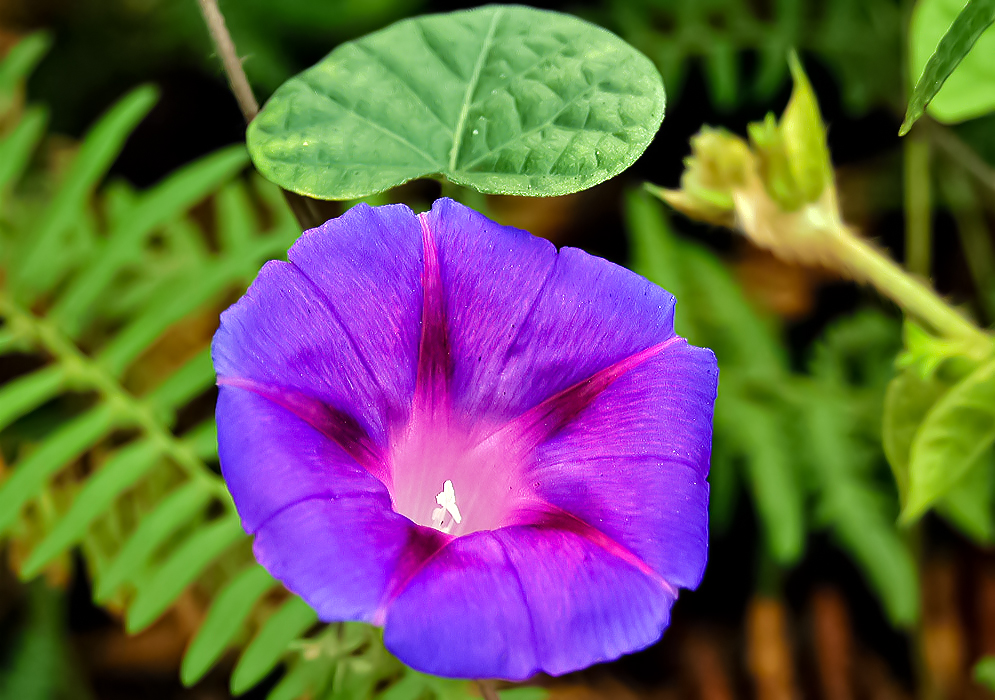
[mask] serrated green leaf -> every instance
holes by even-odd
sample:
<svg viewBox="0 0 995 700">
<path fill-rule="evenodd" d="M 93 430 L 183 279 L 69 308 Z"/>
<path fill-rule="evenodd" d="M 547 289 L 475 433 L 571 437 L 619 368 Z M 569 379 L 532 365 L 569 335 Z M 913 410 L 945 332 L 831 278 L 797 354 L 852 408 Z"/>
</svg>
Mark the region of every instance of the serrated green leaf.
<svg viewBox="0 0 995 700">
<path fill-rule="evenodd" d="M 76 496 L 70 509 L 54 525 L 48 534 L 32 551 L 22 568 L 24 576 L 32 577 L 55 558 L 82 539 L 91 523 L 100 515 L 105 512 L 122 492 L 134 484 L 154 466 L 161 453 L 161 447 L 152 441 L 142 439 L 118 451 L 103 467 L 87 480 Z"/>
<path fill-rule="evenodd" d="M 847 501 L 845 513 L 835 520 L 834 530 L 844 546 L 851 554 L 870 580 L 893 624 L 909 628 L 918 619 L 920 606 L 918 577 L 914 560 L 906 545 L 894 530 L 891 519 L 884 518 L 873 496 L 855 485 L 852 489 L 841 491 L 840 498 Z"/>
<path fill-rule="evenodd" d="M 926 416 L 912 443 L 909 460 L 909 485 L 908 498 L 902 513 L 902 520 L 906 523 L 916 520 L 938 499 L 942 497 L 959 481 L 981 454 L 990 449 L 995 439 L 995 360 L 989 360 L 950 389 L 933 407 Z"/>
<path fill-rule="evenodd" d="M 520 6 L 491 5 L 470 10 L 412 18 L 338 47 L 319 63 L 281 86 L 248 128 L 247 139 L 255 165 L 268 179 L 292 191 L 323 199 L 358 199 L 421 177 L 438 176 L 485 193 L 551 196 L 582 190 L 612 177 L 632 164 L 649 144 L 662 121 L 665 101 L 662 80 L 650 60 L 610 32 L 572 16 Z"/>
<path fill-rule="evenodd" d="M 704 58 L 704 68 L 708 81 L 708 85 L 712 100 L 719 109 L 724 111 L 729 109 L 735 105 L 738 99 L 739 75 L 739 58 L 736 46 L 721 36 L 714 36 L 708 42 L 708 50 Z"/>
<path fill-rule="evenodd" d="M 4 384 L 0 390 L 0 430 L 6 428 L 13 422 L 58 395 L 64 387 L 66 380 L 66 370 L 62 365 L 53 364 Z"/>
<path fill-rule="evenodd" d="M 260 597 L 279 584 L 262 566 L 252 565 L 232 579 L 215 597 L 202 624 L 184 654 L 181 669 L 181 680 L 187 687 L 197 682 L 218 660 L 239 632 Z M 288 700 L 293 700 L 300 695 L 294 695 Z"/>
<path fill-rule="evenodd" d="M 975 666 L 973 672 L 973 677 L 975 681 L 989 690 L 995 693 L 995 656 L 986 656 L 979 661 Z"/>
<path fill-rule="evenodd" d="M 230 680 L 230 688 L 233 695 L 240 695 L 255 685 L 273 670 L 286 652 L 290 643 L 302 635 L 318 621 L 317 614 L 299 597 L 294 596 L 286 601 L 266 622 L 240 657 Z"/>
<path fill-rule="evenodd" d="M 151 578 L 143 585 L 139 586 L 137 593 L 127 612 L 126 627 L 130 634 L 139 632 L 153 622 L 168 609 L 187 586 L 194 582 L 204 569 L 235 543 L 245 537 L 239 518 L 233 513 L 221 519 L 201 527 L 188 537 L 165 562 L 156 568 Z"/>
<path fill-rule="evenodd" d="M 114 423 L 114 411 L 105 403 L 94 408 L 66 423 L 48 437 L 27 457 L 19 462 L 10 476 L 0 486 L 0 533 L 5 532 L 16 520 L 23 506 L 41 491 L 47 479 L 93 446 L 110 430 Z"/>
<path fill-rule="evenodd" d="M 713 533 L 725 534 L 732 523 L 740 484 L 735 454 L 727 440 L 723 436 L 713 442 L 708 479 L 709 487 L 709 526 Z"/>
<path fill-rule="evenodd" d="M 84 137 L 82 145 L 71 166 L 67 175 L 54 199 L 46 208 L 44 217 L 36 229 L 28 247 L 22 253 L 20 264 L 11 271 L 13 285 L 19 294 L 28 298 L 45 288 L 52 280 L 48 270 L 52 251 L 57 249 L 58 238 L 70 227 L 84 207 L 84 203 L 119 153 L 127 137 L 153 106 L 157 98 L 157 91 L 149 86 L 142 86 L 132 91 L 113 106 Z"/>
<path fill-rule="evenodd" d="M 164 499 L 152 512 L 145 514 L 136 528 L 103 574 L 96 582 L 94 598 L 99 602 L 106 601 L 124 583 L 131 580 L 153 552 L 182 526 L 188 524 L 211 500 L 212 494 L 200 482 L 190 482 L 177 489 Z"/>
<path fill-rule="evenodd" d="M 995 109 L 995 31 L 988 30 L 995 20 L 995 0 L 933 0 L 920 0 L 916 5 L 910 27 L 910 74 L 918 76 L 899 135 L 905 135 L 927 108 L 940 121 L 950 123 L 980 116 Z"/>
<path fill-rule="evenodd" d="M 936 511 L 959 530 L 979 544 L 984 545 L 992 543 L 995 538 L 995 507 L 995 461 L 993 461 L 993 452 L 990 450 L 980 456 L 967 472 L 935 505 Z"/>
</svg>

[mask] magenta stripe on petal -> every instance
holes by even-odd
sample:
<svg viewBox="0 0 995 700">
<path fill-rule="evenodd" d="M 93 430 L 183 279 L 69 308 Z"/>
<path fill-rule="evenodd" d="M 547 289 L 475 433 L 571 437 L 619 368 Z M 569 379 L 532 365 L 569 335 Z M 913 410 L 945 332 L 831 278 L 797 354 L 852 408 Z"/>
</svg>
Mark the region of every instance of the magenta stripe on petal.
<svg viewBox="0 0 995 700">
<path fill-rule="evenodd" d="M 242 378 L 218 377 L 218 385 L 233 387 L 250 391 L 289 411 L 333 441 L 353 460 L 390 489 L 391 475 L 380 448 L 372 442 L 364 430 L 351 415 L 295 390 Z"/>
</svg>

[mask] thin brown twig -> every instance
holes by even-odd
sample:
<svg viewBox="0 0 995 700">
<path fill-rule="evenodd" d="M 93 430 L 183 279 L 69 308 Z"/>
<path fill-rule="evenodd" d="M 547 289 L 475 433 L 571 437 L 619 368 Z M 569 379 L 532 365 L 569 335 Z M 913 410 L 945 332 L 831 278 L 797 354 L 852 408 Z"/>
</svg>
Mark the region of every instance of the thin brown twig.
<svg viewBox="0 0 995 700">
<path fill-rule="evenodd" d="M 221 61 L 232 92 L 247 124 L 255 118 L 259 111 L 259 106 L 248 80 L 223 16 L 216 0 L 199 0 L 199 4 L 218 56 Z M 303 229 L 310 229 L 319 226 L 324 220 L 313 201 L 296 193 L 281 188 L 288 206 Z"/>
<path fill-rule="evenodd" d="M 222 14 L 216 0 L 199 0 L 200 8 L 228 80 L 232 92 L 247 123 L 251 122 L 259 112 L 259 106 L 247 78 Z"/>
</svg>

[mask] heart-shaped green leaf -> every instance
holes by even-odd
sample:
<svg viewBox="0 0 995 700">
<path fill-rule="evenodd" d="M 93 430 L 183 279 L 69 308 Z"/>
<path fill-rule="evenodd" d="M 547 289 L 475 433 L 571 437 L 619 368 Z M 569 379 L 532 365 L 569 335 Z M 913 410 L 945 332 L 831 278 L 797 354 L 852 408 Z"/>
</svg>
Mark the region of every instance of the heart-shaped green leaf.
<svg viewBox="0 0 995 700">
<path fill-rule="evenodd" d="M 321 199 L 351 199 L 377 193 L 418 177 L 439 176 L 486 193 L 543 196 L 560 195 L 588 188 L 616 175 L 633 163 L 649 144 L 662 121 L 665 99 L 661 76 L 648 58 L 610 32 L 572 16 L 519 6 L 492 5 L 471 10 L 412 18 L 338 47 L 319 63 L 283 84 L 248 128 L 247 141 L 255 165 L 268 178 L 286 189 Z"/>
</svg>

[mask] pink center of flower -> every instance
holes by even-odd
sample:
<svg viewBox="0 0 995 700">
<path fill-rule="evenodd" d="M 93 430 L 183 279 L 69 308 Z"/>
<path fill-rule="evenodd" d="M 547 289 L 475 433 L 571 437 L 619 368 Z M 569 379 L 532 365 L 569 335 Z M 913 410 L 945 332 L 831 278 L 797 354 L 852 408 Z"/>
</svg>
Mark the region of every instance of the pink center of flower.
<svg viewBox="0 0 995 700">
<path fill-rule="evenodd" d="M 456 536 L 513 524 L 521 512 L 544 509 L 525 474 L 532 462 L 535 449 L 551 436 L 560 431 L 618 377 L 682 339 L 676 336 L 628 357 L 544 401 L 532 409 L 504 424 L 489 424 L 477 416 L 473 422 L 460 418 L 453 410 L 450 393 L 451 366 L 442 284 L 436 247 L 425 216 L 421 215 L 424 251 L 422 331 L 415 392 L 410 420 L 390 441 L 388 461 L 390 476 L 388 483 L 395 510 L 416 523 Z"/>
</svg>

